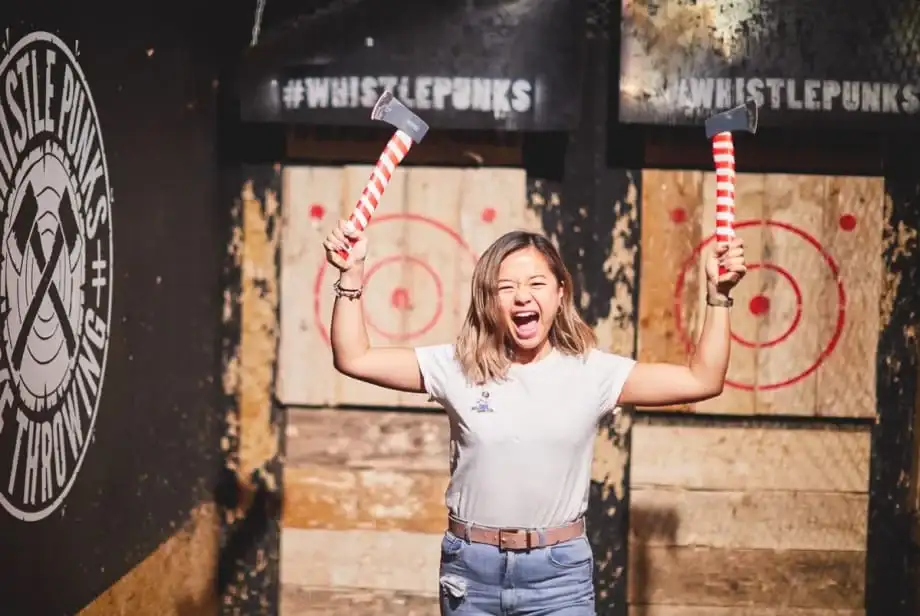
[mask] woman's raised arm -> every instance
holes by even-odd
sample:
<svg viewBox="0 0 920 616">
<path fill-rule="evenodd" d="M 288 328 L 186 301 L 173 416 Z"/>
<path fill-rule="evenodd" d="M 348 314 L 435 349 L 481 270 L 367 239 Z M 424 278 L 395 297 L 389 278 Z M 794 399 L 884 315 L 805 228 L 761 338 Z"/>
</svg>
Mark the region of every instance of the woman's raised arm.
<svg viewBox="0 0 920 616">
<path fill-rule="evenodd" d="M 361 295 L 365 274 L 364 267 L 367 251 L 367 239 L 345 221 L 341 221 L 324 242 L 328 261 L 342 273 L 336 284 L 336 293 L 331 322 L 331 339 L 334 367 L 341 373 L 356 379 L 386 388 L 415 393 L 424 393 L 424 386 L 415 351 L 411 348 L 387 347 L 372 347 L 368 337 Z M 348 259 L 344 261 L 336 252 L 349 244 L 348 237 L 357 240 L 351 248 Z"/>
<path fill-rule="evenodd" d="M 737 237 L 729 245 L 721 246 L 707 258 L 706 266 L 707 284 L 707 307 L 700 337 L 688 365 L 678 365 L 662 363 L 639 363 L 632 370 L 623 387 L 619 400 L 619 404 L 656 407 L 695 402 L 716 397 L 722 392 L 729 364 L 731 344 L 730 315 L 730 292 L 746 274 L 743 242 Z M 719 266 L 726 267 L 726 273 L 719 275 Z"/>
</svg>

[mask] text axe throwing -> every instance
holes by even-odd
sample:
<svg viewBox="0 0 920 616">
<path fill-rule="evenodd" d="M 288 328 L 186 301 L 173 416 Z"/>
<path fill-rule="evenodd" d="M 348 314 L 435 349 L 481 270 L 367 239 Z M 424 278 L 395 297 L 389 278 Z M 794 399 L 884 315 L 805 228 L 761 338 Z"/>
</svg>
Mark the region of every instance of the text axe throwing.
<svg viewBox="0 0 920 616">
<path fill-rule="evenodd" d="M 26 522 L 43 519 L 60 507 L 73 485 L 92 439 L 103 384 L 110 332 L 112 264 L 111 191 L 101 128 L 90 88 L 73 53 L 62 40 L 47 32 L 33 32 L 18 40 L 0 61 L 0 81 L 7 88 L 0 100 L 0 226 L 4 251 L 0 267 L 0 343 L 0 504 L 7 513 Z"/>
</svg>

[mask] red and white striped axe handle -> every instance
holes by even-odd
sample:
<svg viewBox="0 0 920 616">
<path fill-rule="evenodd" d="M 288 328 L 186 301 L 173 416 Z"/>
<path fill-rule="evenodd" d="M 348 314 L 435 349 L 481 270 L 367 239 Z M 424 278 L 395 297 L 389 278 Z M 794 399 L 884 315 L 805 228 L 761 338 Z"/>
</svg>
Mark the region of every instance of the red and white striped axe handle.
<svg viewBox="0 0 920 616">
<path fill-rule="evenodd" d="M 358 231 L 364 231 L 370 222 L 372 216 L 380 204 L 383 194 L 395 171 L 415 143 L 420 143 L 427 133 L 429 128 L 428 124 L 396 98 L 389 90 L 384 90 L 371 112 L 371 119 L 388 123 L 396 129 L 379 158 L 371 175 L 348 220 Z M 338 252 L 339 256 L 345 259 L 356 242 L 350 239 L 346 249 Z"/>
<path fill-rule="evenodd" d="M 735 159 L 732 132 L 739 131 L 755 134 L 758 126 L 758 106 L 755 101 L 749 100 L 734 108 L 715 114 L 705 121 L 706 136 L 711 140 L 716 173 L 716 215 L 715 236 L 717 244 L 728 244 L 734 236 L 735 202 Z M 728 271 L 720 266 L 719 271 L 720 276 Z"/>
<path fill-rule="evenodd" d="M 733 225 L 735 220 L 735 161 L 733 140 L 731 132 L 721 132 L 712 137 L 712 149 L 715 166 L 716 195 L 715 206 L 715 238 L 717 244 L 726 244 L 730 242 L 735 234 Z M 725 267 L 719 266 L 719 276 L 728 272 Z"/>
<path fill-rule="evenodd" d="M 389 183 L 396 169 L 408 153 L 414 143 L 412 139 L 401 130 L 397 130 L 390 139 L 379 158 L 368 181 L 359 198 L 352 213 L 348 219 L 358 231 L 364 231 L 380 203 L 385 190 Z M 337 252 L 343 259 L 347 259 L 351 248 L 357 242 L 350 238 L 348 249 Z"/>
</svg>

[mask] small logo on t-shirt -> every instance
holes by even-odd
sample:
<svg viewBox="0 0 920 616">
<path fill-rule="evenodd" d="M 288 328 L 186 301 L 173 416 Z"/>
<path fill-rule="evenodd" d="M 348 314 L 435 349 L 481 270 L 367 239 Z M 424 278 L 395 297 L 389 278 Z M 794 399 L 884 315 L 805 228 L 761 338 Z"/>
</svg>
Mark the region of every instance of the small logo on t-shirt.
<svg viewBox="0 0 920 616">
<path fill-rule="evenodd" d="M 480 396 L 476 403 L 472 408 L 472 410 L 478 413 L 494 412 L 488 402 L 489 395 L 489 391 L 483 391 Z"/>
</svg>

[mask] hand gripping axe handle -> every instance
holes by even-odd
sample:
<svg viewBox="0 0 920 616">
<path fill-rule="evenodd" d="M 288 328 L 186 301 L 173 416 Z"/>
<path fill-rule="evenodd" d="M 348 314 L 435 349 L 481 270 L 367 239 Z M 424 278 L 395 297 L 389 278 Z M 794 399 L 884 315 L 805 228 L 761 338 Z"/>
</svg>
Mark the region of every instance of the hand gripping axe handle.
<svg viewBox="0 0 920 616">
<path fill-rule="evenodd" d="M 756 133 L 758 121 L 758 107 L 752 99 L 743 104 L 712 116 L 705 123 L 706 137 L 712 141 L 712 150 L 716 173 L 716 212 L 715 235 L 717 244 L 729 243 L 734 235 L 735 205 L 735 159 L 732 132 L 744 131 L 752 134 Z M 726 273 L 725 268 L 720 267 L 719 272 L 720 276 Z"/>
<path fill-rule="evenodd" d="M 413 145 L 422 141 L 430 126 L 393 96 L 391 92 L 385 90 L 376 103 L 371 113 L 371 119 L 388 123 L 397 129 L 382 152 L 369 179 L 348 219 L 358 231 L 362 231 L 367 227 L 397 166 L 401 163 Z M 343 259 L 347 258 L 354 241 L 350 240 L 347 249 L 337 252 Z"/>
</svg>

